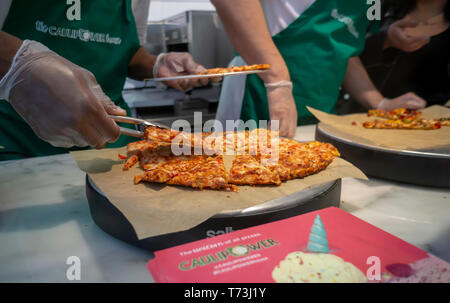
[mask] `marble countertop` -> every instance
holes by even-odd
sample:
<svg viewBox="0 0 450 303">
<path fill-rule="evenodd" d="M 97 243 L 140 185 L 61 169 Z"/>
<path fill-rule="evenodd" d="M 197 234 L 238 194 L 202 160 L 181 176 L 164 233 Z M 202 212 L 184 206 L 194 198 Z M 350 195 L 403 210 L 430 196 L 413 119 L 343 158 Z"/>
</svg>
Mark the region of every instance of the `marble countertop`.
<svg viewBox="0 0 450 303">
<path fill-rule="evenodd" d="M 77 256 L 81 263 L 81 282 L 154 282 L 145 265 L 152 256 L 150 253 L 117 240 L 105 233 L 92 221 L 85 193 L 85 174 L 79 170 L 75 162 L 69 154 L 36 158 L 24 160 L 0 162 L 0 282 L 70 282 L 65 274 L 72 264 L 65 263 L 70 256 Z M 341 208 L 370 223 L 445 260 L 450 262 L 450 190 L 431 188 L 403 184 L 377 179 L 367 181 L 345 178 L 342 185 Z M 297 139 L 304 140 L 313 140 L 315 125 L 298 128 Z"/>
</svg>

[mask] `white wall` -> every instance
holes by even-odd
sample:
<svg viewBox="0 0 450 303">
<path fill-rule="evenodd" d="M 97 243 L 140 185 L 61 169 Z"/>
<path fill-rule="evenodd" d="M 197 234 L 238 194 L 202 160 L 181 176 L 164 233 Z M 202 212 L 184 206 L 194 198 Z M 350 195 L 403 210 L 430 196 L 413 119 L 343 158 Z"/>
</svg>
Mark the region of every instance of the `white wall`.
<svg viewBox="0 0 450 303">
<path fill-rule="evenodd" d="M 149 21 L 158 21 L 166 18 L 188 10 L 215 10 L 215 7 L 211 4 L 209 0 L 155 0 L 151 0 L 150 4 Z"/>
</svg>

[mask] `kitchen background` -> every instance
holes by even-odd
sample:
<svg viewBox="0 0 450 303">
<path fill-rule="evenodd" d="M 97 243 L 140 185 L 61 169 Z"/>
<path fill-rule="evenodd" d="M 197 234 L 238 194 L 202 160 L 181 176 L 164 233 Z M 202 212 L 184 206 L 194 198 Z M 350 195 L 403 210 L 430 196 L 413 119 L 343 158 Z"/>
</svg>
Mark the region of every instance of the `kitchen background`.
<svg viewBox="0 0 450 303">
<path fill-rule="evenodd" d="M 180 1 L 168 0 L 151 0 L 148 21 L 146 42 L 144 46 L 149 52 L 156 55 L 163 52 L 178 51 L 191 53 L 195 61 L 208 68 L 227 66 L 234 55 L 235 51 L 225 32 L 222 24 L 209 0 Z M 128 79 L 124 89 L 124 97 L 131 109 L 133 116 L 168 125 L 179 118 L 189 121 L 193 128 L 201 125 L 194 125 L 194 112 L 202 112 L 203 123 L 215 117 L 221 84 L 213 84 L 184 93 L 171 88 L 166 88 L 160 83 L 151 81 L 140 82 Z"/>
</svg>

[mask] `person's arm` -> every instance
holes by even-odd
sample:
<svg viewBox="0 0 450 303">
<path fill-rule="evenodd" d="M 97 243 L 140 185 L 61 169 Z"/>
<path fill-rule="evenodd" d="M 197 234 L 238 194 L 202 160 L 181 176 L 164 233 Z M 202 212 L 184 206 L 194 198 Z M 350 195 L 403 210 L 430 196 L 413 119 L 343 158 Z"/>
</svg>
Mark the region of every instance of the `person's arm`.
<svg viewBox="0 0 450 303">
<path fill-rule="evenodd" d="M 294 99 L 292 93 L 292 86 L 286 85 L 291 80 L 287 66 L 273 41 L 265 20 L 265 17 L 259 0 L 212 0 L 213 5 L 215 6 L 229 37 L 237 51 L 247 64 L 265 64 L 267 63 L 271 65 L 270 71 L 259 75 L 265 83 L 270 85 L 267 89 L 267 94 L 269 105 L 270 116 L 271 120 L 278 120 L 279 122 L 281 136 L 294 137 L 297 124 L 297 111 Z"/>
<path fill-rule="evenodd" d="M 280 53 L 274 43 L 265 20 L 265 17 L 259 0 L 212 0 L 223 23 L 229 37 L 236 50 L 247 64 L 263 64 L 268 63 L 272 66 L 270 71 L 259 75 L 266 83 L 271 83 L 285 80 L 290 82 L 290 77 L 288 69 Z"/>
<path fill-rule="evenodd" d="M 343 84 L 343 86 L 346 90 L 354 99 L 367 108 L 376 108 L 383 99 L 384 97 L 376 88 L 369 76 L 359 57 L 351 57 L 348 62 L 347 70 Z"/>
<path fill-rule="evenodd" d="M 128 67 L 128 77 L 140 81 L 156 77 L 163 77 L 178 76 L 188 74 L 196 74 L 206 69 L 194 62 L 191 55 L 187 53 L 169 53 L 156 56 L 146 51 L 143 46 L 146 40 L 148 16 L 150 4 L 150 0 L 132 0 L 132 9 L 141 46 L 130 61 Z M 208 79 L 197 80 L 169 81 L 164 83 L 181 91 L 187 91 L 193 87 L 202 86 L 208 84 Z M 214 82 L 221 81 L 220 77 L 212 80 Z"/>
<path fill-rule="evenodd" d="M 128 66 L 128 77 L 135 80 L 141 81 L 147 79 L 153 78 L 153 68 L 155 64 L 157 56 L 152 55 L 148 52 L 141 46 L 133 57 L 131 61 Z"/>
<path fill-rule="evenodd" d="M 115 105 L 104 93 L 92 73 L 58 55 L 39 42 L 28 40 L 22 41 L 0 30 L 0 99 L 7 100 L 16 111 L 30 126 L 38 137 L 57 147 L 90 146 L 101 149 L 108 142 L 115 142 L 120 134 L 119 126 L 107 115 L 126 115 L 125 111 Z"/>
<path fill-rule="evenodd" d="M 411 92 L 398 97 L 394 99 L 388 99 L 383 96 L 379 90 L 375 87 L 359 57 L 353 57 L 349 60 L 345 78 L 342 85 L 352 97 L 366 108 L 376 108 L 388 110 L 404 107 L 411 109 L 419 109 L 425 107 L 426 103 L 422 98 Z"/>
</svg>

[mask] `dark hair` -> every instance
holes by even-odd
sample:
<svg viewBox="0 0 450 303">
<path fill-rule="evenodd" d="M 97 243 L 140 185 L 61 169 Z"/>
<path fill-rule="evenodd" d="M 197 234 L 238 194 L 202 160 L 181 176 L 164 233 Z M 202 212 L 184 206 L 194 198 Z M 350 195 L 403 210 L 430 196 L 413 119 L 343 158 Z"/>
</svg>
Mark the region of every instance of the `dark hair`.
<svg viewBox="0 0 450 303">
<path fill-rule="evenodd" d="M 383 16 L 387 16 L 392 17 L 396 19 L 400 19 L 404 17 L 411 11 L 415 8 L 417 4 L 417 0 L 384 0 L 382 3 Z M 444 9 L 444 15 L 446 20 L 450 22 L 450 1 L 447 0 Z"/>
</svg>

